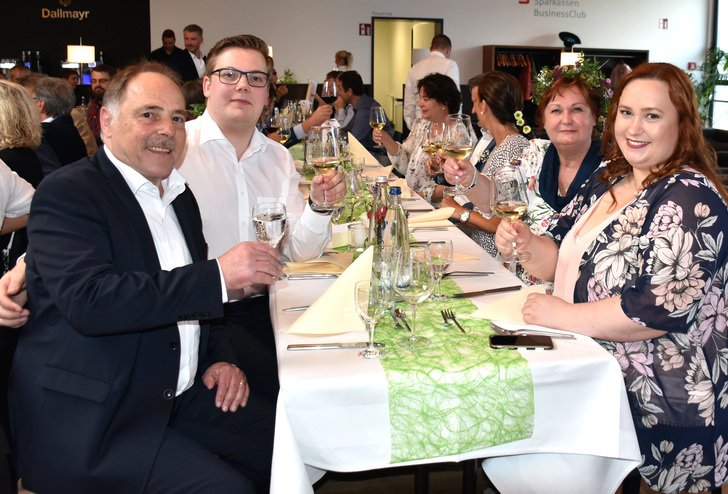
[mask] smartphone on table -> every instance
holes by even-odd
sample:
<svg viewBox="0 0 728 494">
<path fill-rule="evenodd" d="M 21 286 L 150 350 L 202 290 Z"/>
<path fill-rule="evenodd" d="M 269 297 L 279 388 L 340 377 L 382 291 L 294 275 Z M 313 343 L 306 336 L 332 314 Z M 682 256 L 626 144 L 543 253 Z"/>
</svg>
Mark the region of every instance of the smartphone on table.
<svg viewBox="0 0 728 494">
<path fill-rule="evenodd" d="M 509 349 L 525 348 L 528 349 L 545 349 L 549 350 L 554 348 L 552 337 L 537 335 L 490 335 L 489 340 L 491 348 L 500 349 L 504 348 Z"/>
</svg>

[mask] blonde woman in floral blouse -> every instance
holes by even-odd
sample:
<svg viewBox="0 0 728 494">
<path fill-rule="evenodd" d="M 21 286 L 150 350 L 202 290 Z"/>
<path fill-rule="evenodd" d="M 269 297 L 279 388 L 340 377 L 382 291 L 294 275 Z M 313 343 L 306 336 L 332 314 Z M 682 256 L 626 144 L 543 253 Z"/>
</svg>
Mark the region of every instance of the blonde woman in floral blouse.
<svg viewBox="0 0 728 494">
<path fill-rule="evenodd" d="M 417 83 L 420 94 L 418 105 L 422 112 L 422 118 L 416 120 L 413 124 L 412 132 L 402 144 L 397 143 L 394 139 L 385 132 L 375 129 L 373 133 L 373 141 L 384 145 L 390 160 L 397 170 L 406 178 L 409 188 L 420 194 L 423 198 L 434 205 L 438 205 L 442 199 L 444 185 L 439 185 L 428 174 L 424 163 L 431 157 L 422 150 L 423 145 L 428 144 L 428 131 L 432 123 L 445 123 L 447 115 L 458 112 L 460 107 L 461 95 L 458 88 L 451 78 L 442 74 L 434 73 L 426 76 Z"/>
<path fill-rule="evenodd" d="M 703 139 L 693 86 L 684 72 L 669 64 L 642 64 L 627 76 L 616 91 L 608 115 L 603 145 L 607 160 L 583 187 L 544 236 L 535 236 L 524 223 L 500 223 L 495 240 L 500 251 L 510 253 L 512 240 L 533 254 L 533 259 L 523 264 L 531 273 L 554 282 L 554 296 L 530 294 L 522 312 L 525 322 L 575 331 L 591 336 L 616 357 L 622 368 L 643 459 L 639 472 L 649 488 L 668 493 L 709 491 L 728 482 L 728 297 L 728 243 L 724 239 L 728 226 L 728 195 L 716 173 L 716 155 Z"/>
</svg>

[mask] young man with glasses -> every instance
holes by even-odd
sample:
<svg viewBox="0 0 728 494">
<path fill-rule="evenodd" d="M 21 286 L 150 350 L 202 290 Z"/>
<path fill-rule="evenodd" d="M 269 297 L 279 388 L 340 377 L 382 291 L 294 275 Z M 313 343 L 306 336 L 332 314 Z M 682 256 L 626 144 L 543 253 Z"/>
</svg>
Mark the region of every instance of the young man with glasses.
<svg viewBox="0 0 728 494">
<path fill-rule="evenodd" d="M 288 218 L 287 233 L 279 248 L 284 256 L 297 262 L 319 257 L 330 238 L 331 230 L 330 216 L 314 212 L 299 190 L 299 177 L 289 151 L 278 143 L 268 139 L 255 128 L 268 98 L 269 77 L 273 68 L 272 59 L 267 56 L 267 43 L 252 35 L 238 35 L 221 40 L 210 51 L 203 83 L 203 91 L 207 99 L 207 110 L 198 119 L 187 122 L 187 151 L 179 172 L 185 177 L 199 204 L 210 258 L 214 258 L 240 242 L 256 240 L 251 216 L 253 205 L 263 202 L 280 202 L 286 205 Z M 227 326 L 238 326 L 232 331 L 233 343 L 252 388 L 275 401 L 278 389 L 275 347 L 268 305 L 267 287 L 254 285 L 232 298 L 239 299 L 226 305 Z M 339 172 L 329 177 L 314 177 L 309 202 L 321 205 L 325 194 L 329 202 L 343 198 L 347 188 Z"/>
</svg>

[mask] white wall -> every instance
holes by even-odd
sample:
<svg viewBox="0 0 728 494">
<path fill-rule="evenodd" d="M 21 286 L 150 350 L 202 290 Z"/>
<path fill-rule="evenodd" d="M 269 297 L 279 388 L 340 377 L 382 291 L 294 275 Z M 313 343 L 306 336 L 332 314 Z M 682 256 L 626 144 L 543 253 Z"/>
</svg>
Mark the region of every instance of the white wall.
<svg viewBox="0 0 728 494">
<path fill-rule="evenodd" d="M 314 79 L 320 81 L 333 66 L 335 51 L 345 49 L 354 54 L 353 68 L 359 71 L 366 83 L 371 81 L 371 37 L 359 35 L 359 23 L 370 24 L 372 16 L 385 17 L 442 18 L 445 32 L 454 43 L 451 58 L 459 62 L 461 83 L 481 72 L 482 62 L 481 46 L 491 44 L 562 46 L 557 32 L 567 31 L 577 34 L 586 48 L 648 49 L 651 61 L 665 61 L 686 69 L 688 62 L 702 63 L 709 41 L 709 31 L 712 8 L 712 0 L 365 0 L 316 0 L 310 3 L 291 0 L 258 1 L 220 0 L 150 0 L 152 49 L 161 46 L 161 33 L 167 27 L 177 32 L 178 46 L 182 45 L 182 28 L 189 23 L 198 23 L 204 30 L 203 51 L 207 51 L 222 37 L 242 33 L 253 33 L 274 47 L 274 57 L 279 75 L 287 68 L 292 70 L 299 81 Z M 577 15 L 571 18 L 534 16 L 535 10 Z M 668 18 L 668 30 L 657 29 L 660 18 Z M 537 6 L 548 3 L 571 3 L 575 7 Z"/>
</svg>

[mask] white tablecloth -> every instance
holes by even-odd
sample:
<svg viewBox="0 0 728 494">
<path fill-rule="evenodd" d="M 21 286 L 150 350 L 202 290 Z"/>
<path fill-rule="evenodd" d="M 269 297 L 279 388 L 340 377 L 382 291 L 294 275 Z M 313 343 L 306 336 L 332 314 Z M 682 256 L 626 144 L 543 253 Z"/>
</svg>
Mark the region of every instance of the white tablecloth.
<svg viewBox="0 0 728 494">
<path fill-rule="evenodd" d="M 463 454 L 406 463 L 416 464 L 486 458 L 483 465 L 489 477 L 502 494 L 549 493 L 613 493 L 624 478 L 638 463 L 640 456 L 620 369 L 617 361 L 590 338 L 579 335 L 576 340 L 555 340 L 556 348 L 551 351 L 521 351 L 532 369 L 535 400 L 535 430 L 531 438 Z M 271 492 L 277 494 L 312 493 L 311 484 L 320 478 L 326 470 L 345 472 L 400 466 L 404 463 L 390 464 L 391 444 L 386 376 L 379 362 L 360 359 L 356 350 L 338 350 L 290 352 L 285 349 L 291 343 L 366 341 L 365 331 L 322 337 L 294 335 L 283 333 L 301 313 L 280 311 L 284 308 L 312 303 L 332 281 L 279 281 L 271 291 L 271 312 L 276 333 L 281 387 L 277 411 Z M 457 229 L 448 232 L 423 230 L 416 233 L 419 240 L 446 236 L 453 239 L 456 252 L 478 255 L 482 261 L 454 263 L 450 270 L 479 270 L 496 272 L 486 278 L 457 279 L 465 291 L 513 284 L 515 277 Z M 498 294 L 472 299 L 478 305 L 485 305 L 505 295 Z"/>
</svg>

